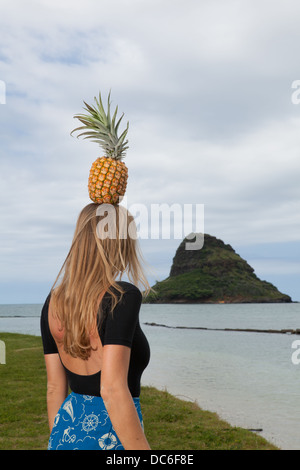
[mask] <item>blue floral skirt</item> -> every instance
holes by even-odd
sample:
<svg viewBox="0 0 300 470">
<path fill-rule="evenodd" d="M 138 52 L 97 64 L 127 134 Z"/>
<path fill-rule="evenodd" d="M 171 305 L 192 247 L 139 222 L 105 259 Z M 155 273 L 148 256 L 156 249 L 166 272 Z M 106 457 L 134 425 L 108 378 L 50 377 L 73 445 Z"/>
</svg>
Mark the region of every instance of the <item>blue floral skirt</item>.
<svg viewBox="0 0 300 470">
<path fill-rule="evenodd" d="M 103 401 L 101 397 L 77 394 L 72 392 L 66 399 L 61 406 L 55 418 L 53 428 L 49 440 L 48 450 L 123 450 L 124 449 L 113 427 Z M 133 398 L 134 403 L 142 426 L 143 426 L 142 416 L 139 398 Z"/>
</svg>

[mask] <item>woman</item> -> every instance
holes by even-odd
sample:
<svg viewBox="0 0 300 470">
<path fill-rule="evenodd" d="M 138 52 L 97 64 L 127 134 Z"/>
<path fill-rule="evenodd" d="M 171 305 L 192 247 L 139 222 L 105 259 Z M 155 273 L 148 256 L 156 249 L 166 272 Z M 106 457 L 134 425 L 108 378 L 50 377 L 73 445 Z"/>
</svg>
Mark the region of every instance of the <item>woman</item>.
<svg viewBox="0 0 300 470">
<path fill-rule="evenodd" d="M 93 203 L 86 206 L 79 215 L 71 248 L 63 266 L 43 307 L 41 317 L 41 329 L 47 374 L 47 404 L 50 432 L 49 449 L 103 449 L 150 450 L 144 431 L 139 400 L 141 375 L 149 361 L 150 354 L 148 342 L 140 327 L 139 316 L 142 295 L 136 284 L 141 283 L 147 293 L 149 286 L 140 265 L 134 232 L 134 219 L 123 206 L 109 206 L 109 213 L 115 212 L 116 218 L 110 218 L 107 225 L 103 212 L 99 215 L 99 209 L 105 207 Z M 110 237 L 106 226 L 114 224 L 114 237 Z M 130 282 L 116 280 L 126 273 Z M 72 390 L 68 396 L 68 384 Z"/>
</svg>

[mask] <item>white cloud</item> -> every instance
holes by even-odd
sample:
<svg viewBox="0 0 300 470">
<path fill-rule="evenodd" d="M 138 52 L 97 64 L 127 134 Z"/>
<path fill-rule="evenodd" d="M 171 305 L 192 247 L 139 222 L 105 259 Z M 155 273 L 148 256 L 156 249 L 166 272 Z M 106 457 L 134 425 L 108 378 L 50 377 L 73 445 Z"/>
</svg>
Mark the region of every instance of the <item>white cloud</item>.
<svg viewBox="0 0 300 470">
<path fill-rule="evenodd" d="M 294 0 L 271 3 L 267 1 L 213 1 L 145 0 L 86 1 L 10 0 L 1 3 L 0 25 L 2 34 L 0 50 L 0 79 L 6 81 L 6 105 L 0 105 L 1 136 L 0 185 L 2 235 L 1 239 L 2 279 L 9 270 L 12 279 L 29 269 L 33 280 L 40 264 L 52 266 L 50 278 L 68 245 L 76 217 L 81 207 L 89 202 L 86 187 L 90 164 L 102 153 L 95 145 L 72 138 L 68 134 L 77 125 L 72 116 L 82 110 L 82 100 L 91 101 L 100 89 L 105 96 L 112 87 L 112 101 L 130 122 L 129 142 L 130 146 L 126 160 L 129 169 L 128 198 L 129 203 L 197 203 L 205 204 L 205 230 L 233 245 L 283 241 L 300 241 L 299 204 L 299 150 L 300 108 L 291 103 L 292 81 L 300 79 L 296 57 L 300 33 L 298 25 L 300 5 Z M 36 256 L 37 261 L 28 268 L 29 256 Z M 19 232 L 19 225 L 26 228 L 26 233 Z"/>
</svg>

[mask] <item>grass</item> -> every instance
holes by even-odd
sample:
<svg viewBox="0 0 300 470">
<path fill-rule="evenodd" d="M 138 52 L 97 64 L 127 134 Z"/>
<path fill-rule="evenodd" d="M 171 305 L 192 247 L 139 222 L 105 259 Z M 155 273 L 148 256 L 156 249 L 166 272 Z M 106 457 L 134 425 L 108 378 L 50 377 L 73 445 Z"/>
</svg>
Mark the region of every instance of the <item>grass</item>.
<svg viewBox="0 0 300 470">
<path fill-rule="evenodd" d="M 46 374 L 42 349 L 41 338 L 33 336 L 7 333 L 0 333 L 0 339 L 6 343 L 6 364 L 0 366 L 0 450 L 42 450 L 47 448 L 49 435 L 46 405 Z M 238 427 L 233 427 L 218 418 L 216 414 L 201 409 L 194 403 L 179 400 L 165 391 L 160 391 L 151 387 L 142 387 L 141 400 L 146 435 L 153 450 L 276 450 L 274 446 L 258 435 Z"/>
<path fill-rule="evenodd" d="M 217 265 L 215 274 L 212 267 L 206 270 L 206 268 L 198 269 L 175 276 L 171 276 L 162 281 L 157 282 L 153 287 L 154 291 L 149 294 L 144 302 L 171 302 L 181 300 L 188 302 L 217 302 L 220 300 L 224 300 L 240 302 L 266 302 L 287 301 L 288 297 L 280 293 L 272 284 L 258 279 L 255 274 L 233 268 L 230 271 L 222 273 Z"/>
</svg>

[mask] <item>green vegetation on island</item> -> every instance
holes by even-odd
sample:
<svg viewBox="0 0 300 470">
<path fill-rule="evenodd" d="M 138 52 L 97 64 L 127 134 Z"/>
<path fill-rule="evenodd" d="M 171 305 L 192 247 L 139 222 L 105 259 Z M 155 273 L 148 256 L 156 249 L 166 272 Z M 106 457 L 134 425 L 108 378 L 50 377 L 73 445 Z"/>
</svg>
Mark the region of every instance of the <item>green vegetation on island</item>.
<svg viewBox="0 0 300 470">
<path fill-rule="evenodd" d="M 155 303 L 231 303 L 292 302 L 291 298 L 287 295 L 281 293 L 275 286 L 268 282 L 260 280 L 256 275 L 253 268 L 235 252 L 231 246 L 211 235 L 205 234 L 203 247 L 198 250 L 185 250 L 185 243 L 191 239 L 184 239 L 180 244 L 173 259 L 169 277 L 162 281 L 158 282 L 153 286 L 153 290 L 144 302 Z"/>
<path fill-rule="evenodd" d="M 6 365 L 0 365 L 0 450 L 43 450 L 47 449 L 49 434 L 46 403 L 46 374 L 41 341 L 41 337 L 7 333 L 0 333 L 0 340 L 4 341 L 6 346 Z M 142 387 L 141 401 L 146 435 L 150 443 L 152 450 L 276 450 L 276 447 L 257 434 L 245 429 L 231 426 L 215 414 L 201 409 L 194 403 L 177 399 L 165 391 L 160 391 L 151 387 Z"/>
</svg>

